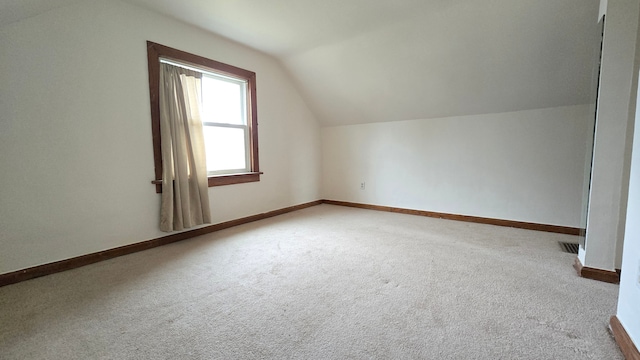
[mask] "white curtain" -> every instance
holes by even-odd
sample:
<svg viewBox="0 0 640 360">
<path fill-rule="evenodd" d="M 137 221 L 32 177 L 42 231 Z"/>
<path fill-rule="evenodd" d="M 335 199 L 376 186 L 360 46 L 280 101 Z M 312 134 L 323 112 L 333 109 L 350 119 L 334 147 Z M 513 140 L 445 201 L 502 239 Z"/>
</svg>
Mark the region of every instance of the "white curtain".
<svg viewBox="0 0 640 360">
<path fill-rule="evenodd" d="M 209 203 L 204 139 L 200 114 L 200 105 L 202 74 L 197 72 L 161 62 L 160 71 L 160 120 L 163 173 L 162 180 L 162 196 L 160 229 L 166 232 L 188 228 L 193 226 L 211 222 Z"/>
</svg>

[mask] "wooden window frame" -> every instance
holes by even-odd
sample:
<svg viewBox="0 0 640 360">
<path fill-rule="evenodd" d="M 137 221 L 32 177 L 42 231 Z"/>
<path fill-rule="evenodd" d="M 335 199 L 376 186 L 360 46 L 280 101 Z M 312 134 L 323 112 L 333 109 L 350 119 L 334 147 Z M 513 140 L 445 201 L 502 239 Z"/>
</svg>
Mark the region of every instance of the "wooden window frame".
<svg viewBox="0 0 640 360">
<path fill-rule="evenodd" d="M 160 59 L 163 58 L 183 63 L 212 72 L 237 78 L 247 81 L 247 112 L 249 131 L 250 172 L 232 174 L 214 175 L 208 176 L 208 183 L 209 187 L 260 181 L 261 173 L 259 169 L 257 108 L 256 93 L 256 76 L 254 72 L 162 45 L 147 40 L 149 82 L 152 130 L 154 154 L 155 181 L 151 182 L 156 185 L 156 193 L 162 193 L 162 176 L 163 170 L 162 163 L 160 121 L 159 86 L 160 80 Z"/>
</svg>

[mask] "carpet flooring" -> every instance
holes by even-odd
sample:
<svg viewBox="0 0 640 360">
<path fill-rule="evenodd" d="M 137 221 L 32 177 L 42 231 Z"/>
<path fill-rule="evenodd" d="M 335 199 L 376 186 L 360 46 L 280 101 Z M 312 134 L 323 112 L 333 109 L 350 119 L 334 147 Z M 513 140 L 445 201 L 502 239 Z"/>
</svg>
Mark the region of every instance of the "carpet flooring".
<svg viewBox="0 0 640 360">
<path fill-rule="evenodd" d="M 572 267 L 575 255 L 561 252 L 557 242 L 578 240 L 571 236 L 326 205 L 322 205 L 69 271 L 0 288 L 0 359 L 607 359 L 623 359 L 606 326 L 615 311 L 618 286 L 577 277 Z"/>
</svg>

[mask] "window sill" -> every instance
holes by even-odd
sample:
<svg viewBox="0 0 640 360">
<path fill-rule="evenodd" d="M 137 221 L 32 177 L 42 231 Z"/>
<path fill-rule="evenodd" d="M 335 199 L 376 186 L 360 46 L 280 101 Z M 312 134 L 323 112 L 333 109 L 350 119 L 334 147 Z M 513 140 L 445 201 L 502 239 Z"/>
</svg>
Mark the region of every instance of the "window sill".
<svg viewBox="0 0 640 360">
<path fill-rule="evenodd" d="M 208 187 L 220 186 L 229 185 L 252 182 L 256 182 L 260 181 L 260 176 L 264 172 L 249 172 L 247 173 L 228 174 L 222 175 L 212 176 L 208 177 Z M 150 182 L 156 186 L 156 193 L 162 193 L 162 180 L 154 180 Z"/>
<path fill-rule="evenodd" d="M 208 187 L 220 186 L 260 181 L 260 175 L 264 173 L 261 172 L 247 172 L 249 173 L 228 174 L 208 177 Z"/>
</svg>

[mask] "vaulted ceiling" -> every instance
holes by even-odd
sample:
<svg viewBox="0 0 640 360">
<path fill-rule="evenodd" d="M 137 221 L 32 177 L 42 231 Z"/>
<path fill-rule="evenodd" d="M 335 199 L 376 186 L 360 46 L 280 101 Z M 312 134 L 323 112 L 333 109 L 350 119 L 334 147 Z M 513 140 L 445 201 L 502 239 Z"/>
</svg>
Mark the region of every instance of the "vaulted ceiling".
<svg viewBox="0 0 640 360">
<path fill-rule="evenodd" d="M 492 113 L 588 103 L 592 85 L 592 70 L 598 47 L 597 17 L 599 0 L 309 0 L 123 0 L 178 19 L 252 47 L 276 57 L 290 73 L 310 107 L 324 125 L 390 121 Z M 9 3 L 48 3 L 54 5 L 74 0 L 8 0 Z"/>
</svg>

